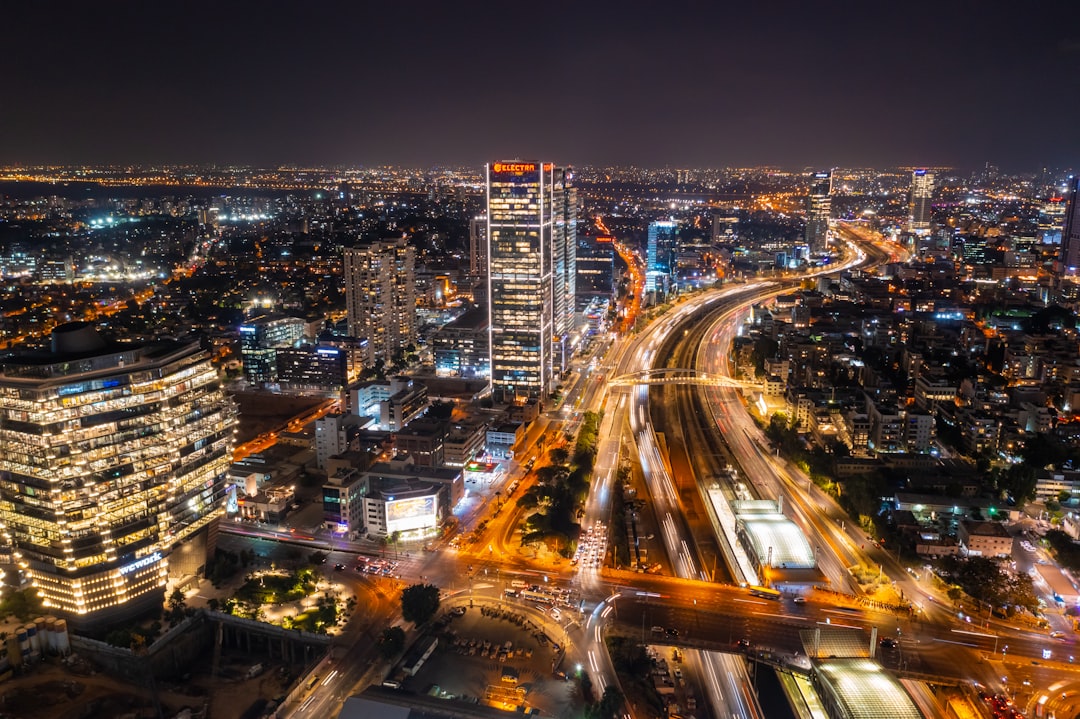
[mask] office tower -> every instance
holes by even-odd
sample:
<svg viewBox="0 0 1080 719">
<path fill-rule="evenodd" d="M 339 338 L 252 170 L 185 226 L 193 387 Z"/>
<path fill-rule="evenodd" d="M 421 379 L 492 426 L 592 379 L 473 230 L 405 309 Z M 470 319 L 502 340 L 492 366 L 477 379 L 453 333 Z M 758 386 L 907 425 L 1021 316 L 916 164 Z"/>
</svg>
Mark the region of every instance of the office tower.
<svg viewBox="0 0 1080 719">
<path fill-rule="evenodd" d="M 672 221 L 654 221 L 649 224 L 647 238 L 646 279 L 645 292 L 652 292 L 657 290 L 666 291 L 671 274 L 673 270 L 676 245 L 676 236 L 677 224 Z"/>
<path fill-rule="evenodd" d="M 440 377 L 486 378 L 490 376 L 489 320 L 487 308 L 476 307 L 468 310 L 436 331 L 432 337 L 432 344 L 436 373 Z"/>
<path fill-rule="evenodd" d="M 483 214 L 470 219 L 469 236 L 470 241 L 469 264 L 469 275 L 475 279 L 480 279 L 485 277 L 487 269 L 487 218 Z"/>
<path fill-rule="evenodd" d="M 733 211 L 729 210 L 725 211 L 721 210 L 712 212 L 712 224 L 711 239 L 714 244 L 729 242 L 735 238 L 739 221 L 738 217 Z"/>
<path fill-rule="evenodd" d="M 831 171 L 820 171 L 812 174 L 807 207 L 807 216 L 805 232 L 805 241 L 812 252 L 819 252 L 825 249 L 828 236 L 828 224 L 831 212 Z"/>
<path fill-rule="evenodd" d="M 1062 236 L 1068 204 L 1064 197 L 1052 196 L 1045 200 L 1040 207 L 1037 230 L 1037 240 L 1040 244 L 1049 245 L 1060 245 L 1062 241 Z"/>
<path fill-rule="evenodd" d="M 912 174 L 910 190 L 909 213 L 909 230 L 914 233 L 925 233 L 930 230 L 931 214 L 931 206 L 934 187 L 934 174 L 924 169 L 915 169 Z"/>
<path fill-rule="evenodd" d="M 553 262 L 552 284 L 553 310 L 553 344 L 552 355 L 555 375 L 560 375 L 568 370 L 572 351 L 572 337 L 576 307 L 577 201 L 576 189 L 572 184 L 572 170 L 568 168 L 562 170 L 562 179 L 552 185 L 552 238 L 551 242 Z"/>
<path fill-rule="evenodd" d="M 613 238 L 609 236 L 601 236 L 593 237 L 583 236 L 578 238 L 577 251 L 576 301 L 578 310 L 582 311 L 596 299 L 609 302 L 613 300 L 615 288 L 614 249 Z"/>
<path fill-rule="evenodd" d="M 277 351 L 276 362 L 277 381 L 282 389 L 326 391 L 340 392 L 349 385 L 349 354 L 347 350 L 330 346 L 306 346 L 297 348 L 286 348 Z"/>
<path fill-rule="evenodd" d="M 542 162 L 495 162 L 486 167 L 488 262 L 488 294 L 492 391 L 499 401 L 542 400 L 550 393 L 554 376 L 563 370 L 568 359 L 570 336 L 573 322 L 576 258 L 576 198 L 571 171 Z"/>
<path fill-rule="evenodd" d="M 401 238 L 381 240 L 359 247 L 346 249 L 344 255 L 344 279 L 346 294 L 348 331 L 351 336 L 369 340 L 373 362 L 383 361 L 387 366 L 393 363 L 405 349 L 415 344 L 417 334 L 415 252 L 403 235 Z"/>
<path fill-rule="evenodd" d="M 1068 205 L 1063 232 L 1058 274 L 1071 276 L 1075 277 L 1080 266 L 1080 175 L 1069 178 L 1068 189 Z"/>
<path fill-rule="evenodd" d="M 163 602 L 166 578 L 202 574 L 215 543 L 232 451 L 236 412 L 209 357 L 197 342 L 108 343 L 86 322 L 58 326 L 52 333 L 52 351 L 13 353 L 0 358 L 0 519 L 11 536 L 17 557 L 50 612 L 64 614 L 83 627 L 101 626 Z"/>
<path fill-rule="evenodd" d="M 278 350 L 295 347 L 304 336 L 306 322 L 301 318 L 287 317 L 263 316 L 252 319 L 239 327 L 241 358 L 245 377 L 250 383 L 271 382 L 277 380 L 277 366 L 276 359 Z"/>
</svg>

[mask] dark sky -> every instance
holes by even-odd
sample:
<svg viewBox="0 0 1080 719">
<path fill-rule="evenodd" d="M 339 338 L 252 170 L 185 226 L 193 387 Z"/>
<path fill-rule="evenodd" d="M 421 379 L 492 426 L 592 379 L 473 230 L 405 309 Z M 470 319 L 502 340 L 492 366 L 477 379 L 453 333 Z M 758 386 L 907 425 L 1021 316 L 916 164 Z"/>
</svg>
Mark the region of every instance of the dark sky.
<svg viewBox="0 0 1080 719">
<path fill-rule="evenodd" d="M 989 160 L 1008 170 L 1080 166 L 1080 2 L 871 1 L 735 2 L 444 1 L 350 2 L 117 2 L 5 2 L 0 40 L 0 162 L 331 164 L 479 164 L 490 159 L 524 157 L 571 163 L 667 166 L 779 165 L 784 167 L 925 164 L 974 168 Z"/>
</svg>

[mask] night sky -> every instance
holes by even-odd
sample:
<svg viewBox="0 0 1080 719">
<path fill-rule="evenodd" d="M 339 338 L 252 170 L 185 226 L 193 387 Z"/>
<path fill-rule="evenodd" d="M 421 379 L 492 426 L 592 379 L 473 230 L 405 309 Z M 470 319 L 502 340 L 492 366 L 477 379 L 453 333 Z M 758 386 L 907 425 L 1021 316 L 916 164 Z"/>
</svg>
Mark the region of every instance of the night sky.
<svg viewBox="0 0 1080 719">
<path fill-rule="evenodd" d="M 0 40 L 0 163 L 206 163 L 436 166 L 523 156 L 571 163 L 693 167 L 771 164 L 789 168 L 918 165 L 982 166 L 987 160 L 1013 171 L 1080 166 L 1080 2 L 793 2 L 514 2 L 319 2 L 205 3 L 152 0 L 145 2 L 5 2 Z"/>
</svg>

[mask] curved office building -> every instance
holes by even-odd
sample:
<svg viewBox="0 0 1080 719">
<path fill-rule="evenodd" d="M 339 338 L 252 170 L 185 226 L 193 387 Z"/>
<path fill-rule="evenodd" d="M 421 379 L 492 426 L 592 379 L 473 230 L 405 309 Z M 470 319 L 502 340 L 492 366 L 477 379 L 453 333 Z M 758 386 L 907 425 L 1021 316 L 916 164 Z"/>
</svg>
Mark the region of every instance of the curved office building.
<svg viewBox="0 0 1080 719">
<path fill-rule="evenodd" d="M 167 578 L 200 575 L 213 548 L 232 449 L 236 411 L 206 353 L 197 342 L 162 341 L 135 345 L 105 342 L 88 323 L 72 323 L 54 329 L 52 351 L 13 353 L 0 357 L 0 513 L 13 561 L 26 571 L 50 612 L 63 614 L 80 627 L 97 626 L 162 602 Z"/>
</svg>

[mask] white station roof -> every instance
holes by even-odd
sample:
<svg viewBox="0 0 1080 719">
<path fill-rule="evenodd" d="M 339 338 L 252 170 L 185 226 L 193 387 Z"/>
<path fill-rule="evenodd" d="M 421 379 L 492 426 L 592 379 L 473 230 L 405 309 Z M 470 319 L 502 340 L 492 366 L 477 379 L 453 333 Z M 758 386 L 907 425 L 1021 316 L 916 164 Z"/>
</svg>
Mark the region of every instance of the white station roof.
<svg viewBox="0 0 1080 719">
<path fill-rule="evenodd" d="M 759 564 L 784 569 L 810 569 L 816 567 L 816 560 L 813 550 L 800 528 L 784 515 L 779 513 L 765 514 L 740 514 L 736 517 L 743 525 L 746 533 L 753 545 Z"/>
<path fill-rule="evenodd" d="M 844 716 L 854 719 L 924 719 L 922 715 L 900 683 L 872 659 L 835 659 L 815 664 L 815 670 L 820 678 L 819 692 L 829 694 L 831 699 L 843 708 Z"/>
</svg>

